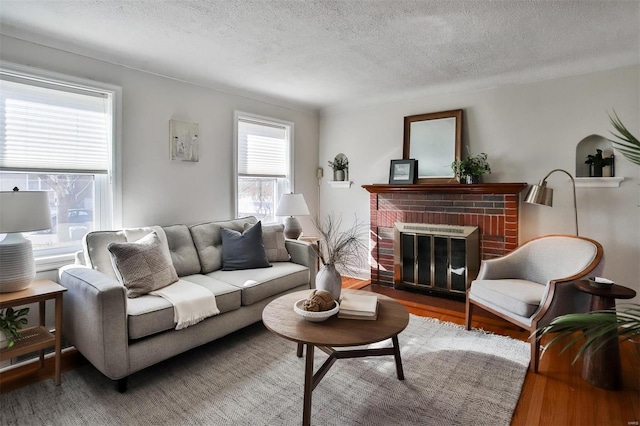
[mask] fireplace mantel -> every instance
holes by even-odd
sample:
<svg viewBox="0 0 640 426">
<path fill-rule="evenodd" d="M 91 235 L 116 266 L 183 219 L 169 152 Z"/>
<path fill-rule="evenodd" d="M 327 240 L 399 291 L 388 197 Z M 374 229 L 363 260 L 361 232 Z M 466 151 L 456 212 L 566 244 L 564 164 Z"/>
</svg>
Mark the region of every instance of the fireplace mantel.
<svg viewBox="0 0 640 426">
<path fill-rule="evenodd" d="M 480 238 L 480 259 L 489 259 L 505 255 L 518 246 L 519 193 L 527 187 L 527 183 L 497 183 L 475 184 L 440 183 L 436 184 L 412 184 L 402 185 L 380 184 L 362 185 L 370 194 L 371 263 L 371 281 L 384 285 L 394 286 L 394 226 L 395 222 L 474 226 L 478 227 Z"/>
<path fill-rule="evenodd" d="M 448 183 L 446 184 L 412 184 L 404 185 L 378 184 L 362 185 L 362 187 L 371 193 L 433 193 L 466 194 L 517 194 L 523 190 L 527 185 L 526 183 L 494 183 L 472 184 Z"/>
</svg>

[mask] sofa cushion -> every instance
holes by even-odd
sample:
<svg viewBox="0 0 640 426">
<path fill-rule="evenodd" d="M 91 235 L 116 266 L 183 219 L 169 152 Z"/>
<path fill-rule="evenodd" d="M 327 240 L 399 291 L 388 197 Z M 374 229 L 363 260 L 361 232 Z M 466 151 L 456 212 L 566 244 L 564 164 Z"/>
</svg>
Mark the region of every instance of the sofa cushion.
<svg viewBox="0 0 640 426">
<path fill-rule="evenodd" d="M 163 229 L 158 226 L 150 226 L 152 227 L 133 228 L 117 231 L 95 231 L 87 233 L 83 238 L 84 259 L 87 266 L 106 274 L 115 279 L 119 279 L 118 278 L 112 264 L 111 257 L 107 247 L 111 242 L 130 242 L 135 241 L 152 232 L 155 231 L 161 241 L 163 251 L 168 258 L 171 258 L 167 242 L 167 238 Z"/>
<path fill-rule="evenodd" d="M 500 280 L 476 280 L 472 282 L 470 289 L 470 294 L 486 301 L 489 306 L 494 305 L 520 316 L 529 318 L 536 311 L 539 306 L 547 286 L 535 282 L 518 279 L 502 279 Z"/>
<path fill-rule="evenodd" d="M 127 297 L 134 298 L 164 287 L 178 281 L 178 277 L 169 257 L 163 252 L 161 243 L 158 236 L 154 231 L 134 242 L 117 242 L 111 243 L 106 247 L 110 253 L 114 268 L 119 281 L 127 288 Z"/>
<path fill-rule="evenodd" d="M 185 225 L 164 226 L 163 228 L 167 237 L 168 246 L 171 256 L 173 264 L 179 277 L 200 273 L 201 268 L 196 249 L 188 227 Z"/>
<path fill-rule="evenodd" d="M 164 331 L 174 329 L 176 325 L 174 321 L 174 309 L 170 302 L 159 296 L 145 295 L 140 297 L 128 300 L 127 305 L 128 327 L 129 339 L 137 339 Z M 181 279 L 207 288 L 216 296 L 216 304 L 221 314 L 237 309 L 241 306 L 241 293 L 238 288 L 210 277 L 202 275 L 183 276 Z"/>
<path fill-rule="evenodd" d="M 284 227 L 283 223 L 276 225 L 262 225 L 262 240 L 266 253 L 268 262 L 274 262 L 289 261 L 291 258 L 285 244 Z M 247 222 L 244 226 L 245 231 L 253 226 Z"/>
<path fill-rule="evenodd" d="M 246 231 L 240 232 L 225 228 L 221 228 L 222 246 L 222 270 L 228 271 L 270 267 L 262 240 L 262 232 L 261 223 L 260 221 Z"/>
<path fill-rule="evenodd" d="M 271 268 L 252 269 L 233 271 L 227 271 L 219 270 L 207 275 L 208 276 L 230 284 L 242 290 L 242 305 L 250 305 L 269 297 L 302 285 L 309 284 L 309 268 L 292 262 L 274 262 Z"/>
<path fill-rule="evenodd" d="M 220 230 L 222 227 L 235 230 L 239 232 L 243 231 L 245 223 L 255 224 L 258 220 L 254 217 L 247 217 L 239 219 L 227 221 L 203 223 L 189 227 L 201 266 L 201 272 L 205 274 L 218 270 L 222 268 L 222 239 Z"/>
</svg>

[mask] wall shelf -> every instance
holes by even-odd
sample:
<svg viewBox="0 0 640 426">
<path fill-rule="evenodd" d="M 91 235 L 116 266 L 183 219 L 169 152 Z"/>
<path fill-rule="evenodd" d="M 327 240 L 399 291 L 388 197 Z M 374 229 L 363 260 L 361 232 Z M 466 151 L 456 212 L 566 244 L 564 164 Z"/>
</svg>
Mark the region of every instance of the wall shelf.
<svg viewBox="0 0 640 426">
<path fill-rule="evenodd" d="M 334 188 L 350 188 L 350 187 L 352 183 L 351 181 L 328 181 L 329 185 Z"/>
<path fill-rule="evenodd" d="M 624 180 L 624 177 L 575 177 L 575 183 L 576 187 L 619 187 L 621 182 Z"/>
</svg>

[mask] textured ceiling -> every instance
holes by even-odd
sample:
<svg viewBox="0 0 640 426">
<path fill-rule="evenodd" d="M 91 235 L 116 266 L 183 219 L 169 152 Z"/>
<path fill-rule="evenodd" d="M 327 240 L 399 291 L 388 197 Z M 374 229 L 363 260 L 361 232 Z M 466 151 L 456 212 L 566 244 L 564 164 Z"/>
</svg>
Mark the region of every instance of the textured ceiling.
<svg viewBox="0 0 640 426">
<path fill-rule="evenodd" d="M 640 1 L 551 0 L 533 1 L 478 1 L 336 0 L 332 1 L 232 0 L 195 1 L 103 0 L 0 0 L 0 32 L 6 35 L 145 71 L 224 90 L 237 90 L 312 108 L 319 108 L 411 96 L 447 89 L 475 89 L 583 73 L 640 63 Z"/>
</svg>

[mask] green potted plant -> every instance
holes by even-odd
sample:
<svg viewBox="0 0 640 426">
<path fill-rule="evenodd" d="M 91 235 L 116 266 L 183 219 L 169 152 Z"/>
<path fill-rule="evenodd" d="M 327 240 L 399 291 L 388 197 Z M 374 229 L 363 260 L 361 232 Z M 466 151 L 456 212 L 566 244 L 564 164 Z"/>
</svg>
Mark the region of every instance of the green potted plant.
<svg viewBox="0 0 640 426">
<path fill-rule="evenodd" d="M 6 338 L 6 347 L 10 348 L 15 344 L 15 340 L 20 338 L 19 331 L 23 326 L 27 324 L 27 319 L 25 318 L 29 311 L 29 308 L 23 308 L 16 311 L 12 308 L 8 308 L 0 311 L 0 329 L 2 336 L 0 336 Z M 0 343 L 0 347 L 4 347 L 4 342 Z"/>
<path fill-rule="evenodd" d="M 348 168 L 349 163 L 347 157 L 339 155 L 332 161 L 328 161 L 328 165 L 333 169 L 334 175 L 334 181 L 345 181 L 345 172 Z"/>
<path fill-rule="evenodd" d="M 451 167 L 455 175 L 461 182 L 469 184 L 477 183 L 481 183 L 481 176 L 486 173 L 491 173 L 491 169 L 487 160 L 489 156 L 485 153 L 481 153 L 477 155 L 472 154 L 467 146 L 468 155 L 466 159 L 462 160 L 457 160 L 451 163 Z"/>
<path fill-rule="evenodd" d="M 538 329 L 539 338 L 550 333 L 555 334 L 547 343 L 547 348 L 564 341 L 565 345 L 561 351 L 561 353 L 578 342 L 582 343 L 573 361 L 575 363 L 579 357 L 583 355 L 589 347 L 594 346 L 595 351 L 603 348 L 616 339 L 620 341 L 633 340 L 640 336 L 640 304 L 624 304 L 615 309 L 601 310 L 584 313 L 568 314 L 557 317 L 548 325 Z"/>
<path fill-rule="evenodd" d="M 588 154 L 586 162 L 584 163 L 590 165 L 590 175 L 593 177 L 603 177 L 603 167 L 607 166 L 611 166 L 613 164 L 613 160 L 611 157 L 603 158 L 603 152 L 601 149 L 597 149 L 595 155 Z"/>
</svg>

